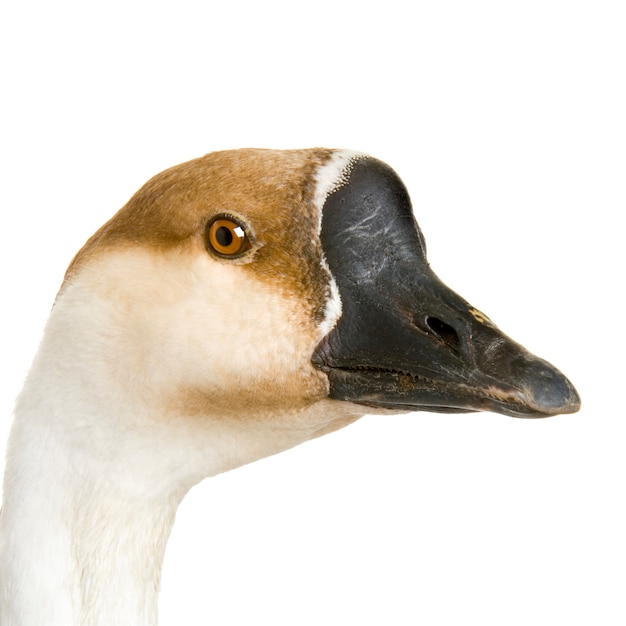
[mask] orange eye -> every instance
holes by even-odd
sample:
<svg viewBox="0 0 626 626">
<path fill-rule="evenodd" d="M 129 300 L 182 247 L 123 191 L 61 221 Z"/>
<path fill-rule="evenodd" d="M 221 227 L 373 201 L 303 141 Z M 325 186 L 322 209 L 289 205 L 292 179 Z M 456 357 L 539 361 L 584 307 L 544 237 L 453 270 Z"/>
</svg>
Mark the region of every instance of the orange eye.
<svg viewBox="0 0 626 626">
<path fill-rule="evenodd" d="M 251 246 L 251 242 L 244 226 L 232 217 L 226 216 L 219 216 L 211 221 L 207 228 L 207 244 L 209 248 L 219 256 L 226 258 L 234 258 L 246 252 Z"/>
</svg>

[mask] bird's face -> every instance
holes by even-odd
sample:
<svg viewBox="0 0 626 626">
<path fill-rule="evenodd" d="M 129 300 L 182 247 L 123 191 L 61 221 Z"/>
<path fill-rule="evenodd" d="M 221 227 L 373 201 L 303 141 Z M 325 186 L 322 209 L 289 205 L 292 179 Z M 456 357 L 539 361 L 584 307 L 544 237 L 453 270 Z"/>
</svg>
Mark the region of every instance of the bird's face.
<svg viewBox="0 0 626 626">
<path fill-rule="evenodd" d="M 136 399 L 139 394 L 192 415 L 218 410 L 227 415 L 295 413 L 331 399 L 338 412 L 360 404 L 360 410 L 492 411 L 509 415 L 533 417 L 575 411 L 580 404 L 574 388 L 560 372 L 506 337 L 483 315 L 440 282 L 427 265 L 423 236 L 416 225 L 405 188 L 390 167 L 369 158 L 351 156 L 339 161 L 331 150 L 303 151 L 237 151 L 214 154 L 168 170 L 147 183 L 115 217 L 88 242 L 69 269 L 64 293 L 80 284 L 96 291 L 114 318 L 118 348 L 124 357 L 113 366 L 120 381 Z"/>
</svg>

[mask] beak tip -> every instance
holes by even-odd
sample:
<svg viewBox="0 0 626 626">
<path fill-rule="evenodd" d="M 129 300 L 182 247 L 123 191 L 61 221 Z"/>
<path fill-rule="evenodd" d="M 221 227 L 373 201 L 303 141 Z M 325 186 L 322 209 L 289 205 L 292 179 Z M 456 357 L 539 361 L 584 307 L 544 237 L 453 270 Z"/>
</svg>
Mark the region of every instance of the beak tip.
<svg viewBox="0 0 626 626">
<path fill-rule="evenodd" d="M 556 369 L 552 369 L 549 376 L 543 376 L 536 380 L 536 384 L 533 389 L 527 389 L 528 405 L 539 413 L 548 416 L 560 414 L 568 414 L 577 412 L 580 408 L 581 404 L 580 396 L 570 381 Z"/>
</svg>

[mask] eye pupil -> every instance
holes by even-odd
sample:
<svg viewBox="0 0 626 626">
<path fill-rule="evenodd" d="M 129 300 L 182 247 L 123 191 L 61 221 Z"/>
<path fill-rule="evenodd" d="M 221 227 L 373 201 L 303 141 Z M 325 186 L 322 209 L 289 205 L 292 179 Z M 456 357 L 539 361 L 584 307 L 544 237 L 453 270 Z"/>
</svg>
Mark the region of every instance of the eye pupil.
<svg viewBox="0 0 626 626">
<path fill-rule="evenodd" d="M 233 241 L 233 235 L 229 229 L 223 226 L 217 228 L 215 234 L 215 238 L 220 246 L 227 247 L 231 245 Z"/>
</svg>

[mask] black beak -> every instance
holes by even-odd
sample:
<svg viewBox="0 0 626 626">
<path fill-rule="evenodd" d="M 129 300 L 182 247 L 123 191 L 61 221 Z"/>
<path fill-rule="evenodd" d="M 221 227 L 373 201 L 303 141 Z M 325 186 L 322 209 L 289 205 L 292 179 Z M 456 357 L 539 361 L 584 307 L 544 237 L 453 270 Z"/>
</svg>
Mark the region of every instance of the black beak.
<svg viewBox="0 0 626 626">
<path fill-rule="evenodd" d="M 519 417 L 541 417 L 578 411 L 580 404 L 578 394 L 568 379 L 549 363 L 531 354 L 504 334 L 485 316 L 444 285 L 431 270 L 427 262 L 424 239 L 414 218 L 408 193 L 397 175 L 385 164 L 369 157 L 354 162 L 344 184 L 328 196 L 323 209 L 321 241 L 331 273 L 337 284 L 342 302 L 342 314 L 335 327 L 318 346 L 313 357 L 314 365 L 328 374 L 330 385 L 330 397 L 376 407 L 400 410 L 459 411 L 486 410 Z"/>
</svg>

